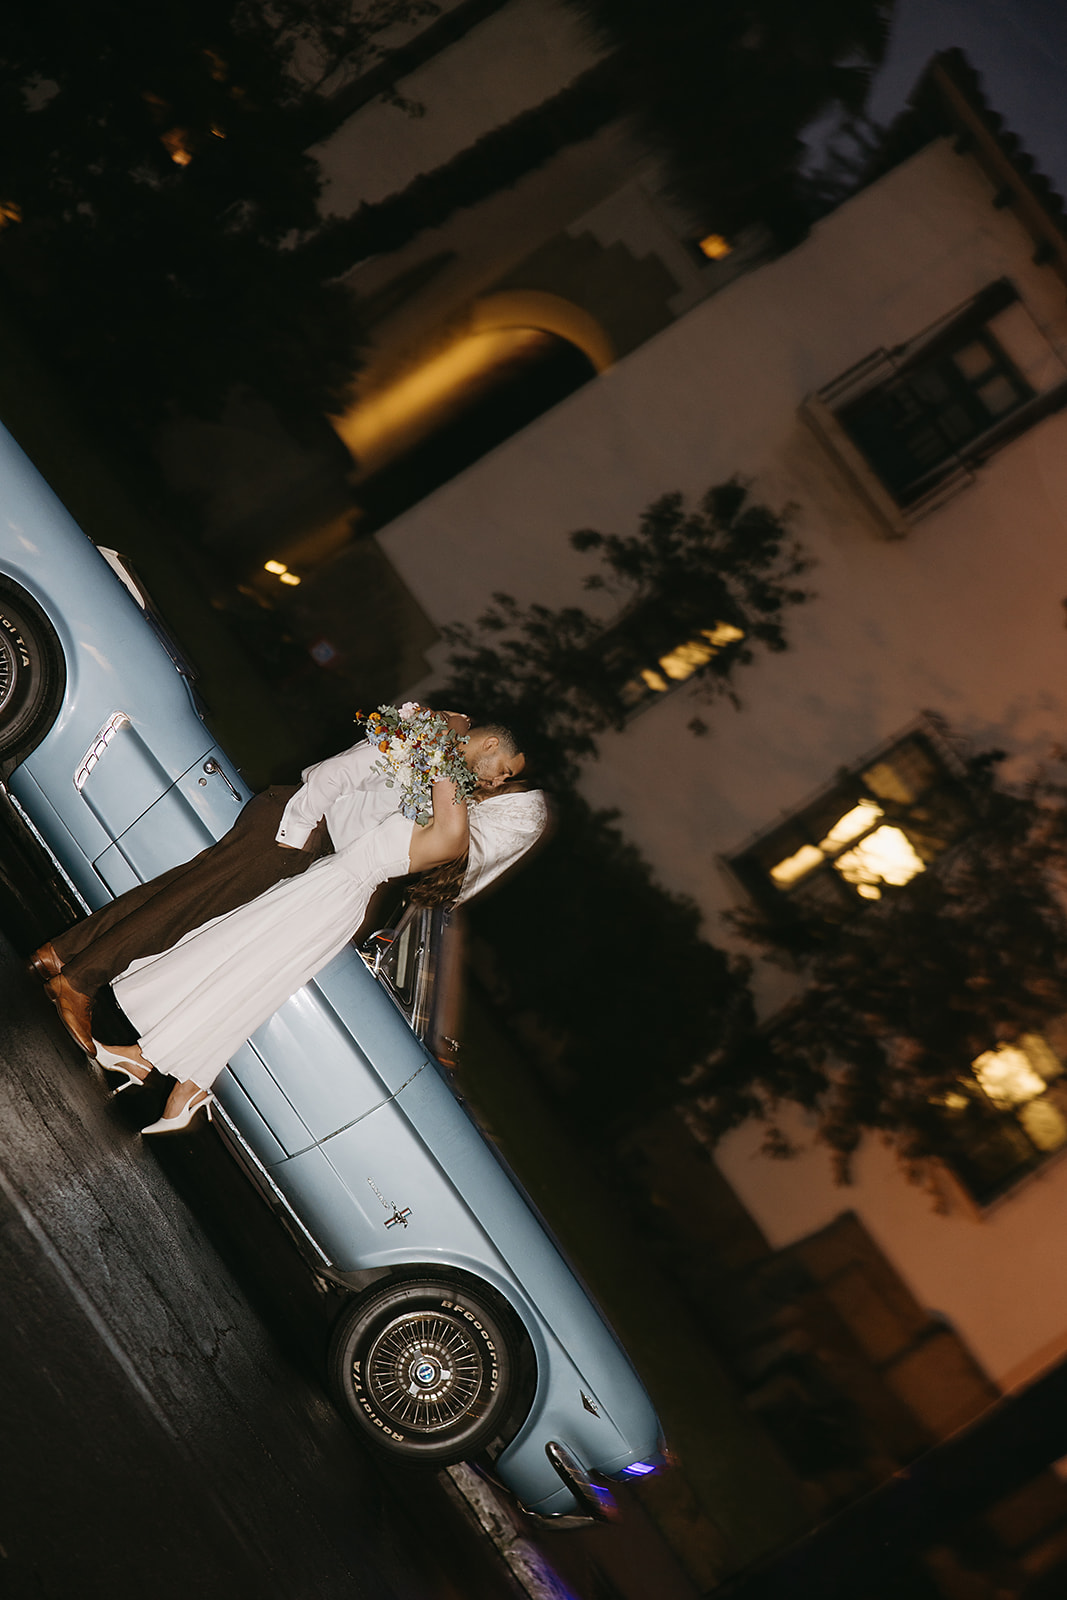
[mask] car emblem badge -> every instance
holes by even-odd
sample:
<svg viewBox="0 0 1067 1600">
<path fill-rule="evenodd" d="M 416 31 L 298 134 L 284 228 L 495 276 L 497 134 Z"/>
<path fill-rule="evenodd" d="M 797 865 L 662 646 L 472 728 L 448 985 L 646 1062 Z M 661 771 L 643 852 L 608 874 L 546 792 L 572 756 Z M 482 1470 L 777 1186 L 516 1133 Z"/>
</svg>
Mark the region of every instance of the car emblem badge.
<svg viewBox="0 0 1067 1600">
<path fill-rule="evenodd" d="M 368 1177 L 367 1181 L 381 1203 L 384 1209 L 391 1212 L 390 1216 L 386 1218 L 384 1225 L 388 1228 L 399 1224 L 407 1228 L 408 1220 L 412 1214 L 411 1208 L 407 1207 L 401 1209 L 393 1202 L 387 1201 L 372 1179 Z"/>
<path fill-rule="evenodd" d="M 598 1408 L 594 1402 L 586 1395 L 584 1391 L 580 1391 L 583 1407 L 589 1412 L 595 1416 L 599 1417 L 600 1413 Z"/>
</svg>

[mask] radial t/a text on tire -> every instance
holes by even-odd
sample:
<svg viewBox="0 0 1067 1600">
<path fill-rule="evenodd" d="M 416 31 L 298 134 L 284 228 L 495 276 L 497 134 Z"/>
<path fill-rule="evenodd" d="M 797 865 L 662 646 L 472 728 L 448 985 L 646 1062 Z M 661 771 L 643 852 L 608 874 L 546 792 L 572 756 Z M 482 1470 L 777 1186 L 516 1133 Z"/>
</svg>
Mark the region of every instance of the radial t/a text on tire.
<svg viewBox="0 0 1067 1600">
<path fill-rule="evenodd" d="M 411 1278 L 384 1288 L 357 1303 L 339 1324 L 330 1352 L 331 1380 L 342 1404 L 376 1448 L 396 1458 L 441 1466 L 470 1458 L 493 1440 L 510 1412 L 516 1380 L 516 1342 L 507 1318 L 480 1295 L 454 1282 Z"/>
<path fill-rule="evenodd" d="M 0 760 L 9 765 L 28 754 L 45 734 L 61 704 L 65 678 L 62 650 L 54 630 L 39 606 L 13 583 L 0 579 Z"/>
</svg>

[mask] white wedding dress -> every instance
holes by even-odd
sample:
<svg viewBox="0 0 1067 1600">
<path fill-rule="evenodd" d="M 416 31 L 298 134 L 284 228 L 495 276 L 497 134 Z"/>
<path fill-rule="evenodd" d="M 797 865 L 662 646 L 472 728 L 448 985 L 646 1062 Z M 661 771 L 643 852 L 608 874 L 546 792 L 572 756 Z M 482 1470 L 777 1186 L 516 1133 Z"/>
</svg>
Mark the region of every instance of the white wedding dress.
<svg viewBox="0 0 1067 1600">
<path fill-rule="evenodd" d="M 388 879 L 407 874 L 414 824 L 396 812 L 333 855 L 322 858 L 300 876 L 284 880 L 254 900 L 190 932 L 168 952 L 135 961 L 113 984 L 114 994 L 139 1035 L 141 1051 L 159 1070 L 208 1089 L 242 1043 L 343 948 L 362 922 L 373 891 Z"/>
</svg>

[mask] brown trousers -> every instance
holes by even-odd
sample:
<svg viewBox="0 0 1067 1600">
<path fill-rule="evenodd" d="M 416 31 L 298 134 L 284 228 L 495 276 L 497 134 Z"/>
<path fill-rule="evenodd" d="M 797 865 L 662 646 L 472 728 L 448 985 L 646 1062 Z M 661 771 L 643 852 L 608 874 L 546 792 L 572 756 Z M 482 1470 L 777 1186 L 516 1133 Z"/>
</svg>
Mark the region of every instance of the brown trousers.
<svg viewBox="0 0 1067 1600">
<path fill-rule="evenodd" d="M 249 800 L 232 828 L 223 838 L 188 861 L 127 892 L 51 941 L 63 964 L 64 975 L 75 988 L 90 997 L 126 969 L 133 960 L 166 951 L 191 930 L 257 897 L 280 880 L 299 874 L 332 848 L 324 822 L 320 822 L 303 849 L 295 850 L 278 845 L 274 838 L 287 802 L 296 791 L 295 786 L 274 786 Z"/>
</svg>

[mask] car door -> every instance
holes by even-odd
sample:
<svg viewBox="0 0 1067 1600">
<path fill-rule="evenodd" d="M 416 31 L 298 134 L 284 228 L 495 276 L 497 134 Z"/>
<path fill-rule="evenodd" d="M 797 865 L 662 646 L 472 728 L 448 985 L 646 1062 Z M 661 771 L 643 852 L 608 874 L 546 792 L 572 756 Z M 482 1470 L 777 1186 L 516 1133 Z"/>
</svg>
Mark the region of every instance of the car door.
<svg viewBox="0 0 1067 1600">
<path fill-rule="evenodd" d="M 269 1018 L 229 1063 L 228 1079 L 236 1085 L 234 1119 L 266 1163 L 294 1156 L 339 1132 L 356 1125 L 389 1101 L 400 1085 L 424 1064 L 425 1054 L 399 1014 L 383 994 L 355 950 L 349 947 Z M 229 1110 L 225 1083 L 219 1093 Z"/>
<path fill-rule="evenodd" d="M 205 732 L 205 749 L 194 765 L 172 783 L 137 731 L 128 724 L 120 728 L 84 779 L 81 790 L 83 799 L 115 841 L 94 860 L 94 870 L 115 896 L 198 854 L 230 829 L 251 792 Z"/>
</svg>

